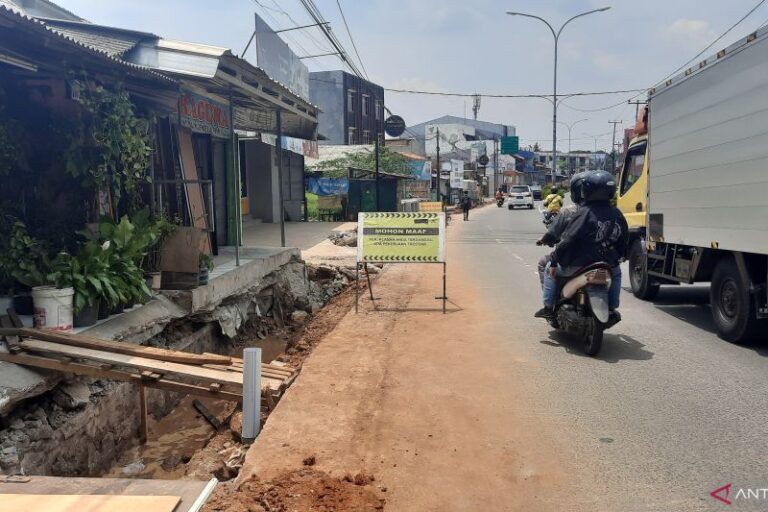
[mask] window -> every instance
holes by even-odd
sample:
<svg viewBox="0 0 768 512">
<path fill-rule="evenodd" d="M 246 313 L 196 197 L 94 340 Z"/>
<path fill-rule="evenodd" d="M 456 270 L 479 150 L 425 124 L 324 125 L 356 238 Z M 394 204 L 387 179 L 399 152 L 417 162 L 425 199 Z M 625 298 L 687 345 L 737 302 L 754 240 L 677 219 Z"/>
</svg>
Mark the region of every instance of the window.
<svg viewBox="0 0 768 512">
<path fill-rule="evenodd" d="M 356 136 L 356 128 L 352 127 L 348 127 L 348 139 L 347 144 L 355 144 L 357 143 Z"/>
<path fill-rule="evenodd" d="M 363 116 L 369 116 L 370 114 L 370 96 L 364 94 L 362 97 L 362 112 Z"/>
<path fill-rule="evenodd" d="M 370 132 L 369 130 L 363 130 L 363 139 L 362 143 L 365 144 L 369 144 L 372 142 Z"/>
<path fill-rule="evenodd" d="M 376 122 L 381 120 L 382 106 L 380 101 L 376 99 L 375 106 L 376 110 L 375 114 L 376 118 Z"/>
<path fill-rule="evenodd" d="M 355 91 L 351 89 L 347 91 L 347 107 L 348 112 L 353 113 L 355 112 Z"/>
<path fill-rule="evenodd" d="M 642 174 L 645 162 L 646 143 L 644 142 L 630 148 L 627 153 L 621 179 L 621 187 L 620 192 L 622 196 L 635 184 Z"/>
</svg>

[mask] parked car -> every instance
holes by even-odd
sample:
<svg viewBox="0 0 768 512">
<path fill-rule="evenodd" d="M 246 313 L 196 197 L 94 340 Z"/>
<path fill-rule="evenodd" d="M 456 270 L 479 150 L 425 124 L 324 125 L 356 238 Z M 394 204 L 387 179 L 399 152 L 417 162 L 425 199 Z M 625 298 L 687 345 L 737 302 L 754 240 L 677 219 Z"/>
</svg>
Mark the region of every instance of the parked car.
<svg viewBox="0 0 768 512">
<path fill-rule="evenodd" d="M 542 191 L 542 187 L 538 185 L 532 185 L 530 187 L 533 197 L 534 200 L 542 200 L 543 198 Z"/>
<path fill-rule="evenodd" d="M 511 210 L 519 205 L 530 209 L 534 209 L 534 201 L 531 187 L 526 185 L 516 185 L 511 187 L 508 196 L 508 209 Z"/>
</svg>

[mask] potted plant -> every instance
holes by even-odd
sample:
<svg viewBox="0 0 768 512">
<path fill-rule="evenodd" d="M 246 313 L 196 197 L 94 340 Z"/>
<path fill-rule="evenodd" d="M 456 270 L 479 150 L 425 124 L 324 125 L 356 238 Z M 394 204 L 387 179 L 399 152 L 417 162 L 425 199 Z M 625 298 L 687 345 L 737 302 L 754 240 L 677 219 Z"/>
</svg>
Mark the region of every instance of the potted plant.
<svg viewBox="0 0 768 512">
<path fill-rule="evenodd" d="M 201 253 L 199 257 L 199 266 L 200 264 L 198 284 L 201 286 L 207 285 L 209 278 L 209 273 L 214 267 L 214 262 L 212 256 L 204 253 Z"/>
</svg>

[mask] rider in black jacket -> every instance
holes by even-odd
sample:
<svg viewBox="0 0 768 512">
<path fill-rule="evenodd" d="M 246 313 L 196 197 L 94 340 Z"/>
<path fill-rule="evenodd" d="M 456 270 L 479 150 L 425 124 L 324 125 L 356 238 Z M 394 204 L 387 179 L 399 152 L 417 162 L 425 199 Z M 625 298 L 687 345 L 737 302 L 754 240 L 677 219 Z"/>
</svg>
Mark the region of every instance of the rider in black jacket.
<svg viewBox="0 0 768 512">
<path fill-rule="evenodd" d="M 584 179 L 582 187 L 585 204 L 579 208 L 551 255 L 551 272 L 545 278 L 544 308 L 538 311 L 534 316 L 547 318 L 552 315 L 555 299 L 554 273 L 568 276 L 583 267 L 602 261 L 607 262 L 612 268 L 613 277 L 610 302 L 611 311 L 618 307 L 621 282 L 621 274 L 619 263 L 626 253 L 628 242 L 628 226 L 622 213 L 610 204 L 610 199 L 615 195 L 616 187 L 614 178 L 606 171 L 591 171 Z"/>
</svg>

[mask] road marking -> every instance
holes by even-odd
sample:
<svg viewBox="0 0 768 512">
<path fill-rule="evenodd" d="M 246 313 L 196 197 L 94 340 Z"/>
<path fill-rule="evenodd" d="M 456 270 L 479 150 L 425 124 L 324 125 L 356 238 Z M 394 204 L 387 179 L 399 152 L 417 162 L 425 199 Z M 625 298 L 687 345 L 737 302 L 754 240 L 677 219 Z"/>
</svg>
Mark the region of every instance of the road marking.
<svg viewBox="0 0 768 512">
<path fill-rule="evenodd" d="M 495 238 L 496 243 L 498 244 L 502 244 L 502 241 L 501 240 L 497 238 L 496 240 Z"/>
<path fill-rule="evenodd" d="M 522 257 L 515 253 L 513 253 L 513 256 L 517 259 L 522 262 L 523 261 L 525 260 Z"/>
</svg>

